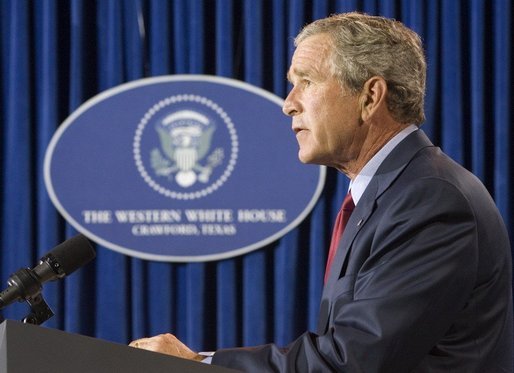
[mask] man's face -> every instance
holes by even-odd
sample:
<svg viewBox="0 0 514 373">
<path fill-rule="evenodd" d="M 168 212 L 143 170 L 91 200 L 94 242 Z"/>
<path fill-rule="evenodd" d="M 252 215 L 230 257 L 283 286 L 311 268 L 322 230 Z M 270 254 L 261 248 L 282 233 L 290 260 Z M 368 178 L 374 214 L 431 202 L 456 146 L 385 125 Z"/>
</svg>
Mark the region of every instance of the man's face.
<svg viewBox="0 0 514 373">
<path fill-rule="evenodd" d="M 298 155 L 301 162 L 320 164 L 344 169 L 348 162 L 354 160 L 358 155 L 363 143 L 363 130 L 360 125 L 360 112 L 358 95 L 345 92 L 331 71 L 330 64 L 332 42 L 327 34 L 319 34 L 308 37 L 299 44 L 293 56 L 288 78 L 294 86 L 285 101 L 283 109 L 284 113 L 292 117 L 292 128 L 296 134 L 300 149 Z"/>
</svg>

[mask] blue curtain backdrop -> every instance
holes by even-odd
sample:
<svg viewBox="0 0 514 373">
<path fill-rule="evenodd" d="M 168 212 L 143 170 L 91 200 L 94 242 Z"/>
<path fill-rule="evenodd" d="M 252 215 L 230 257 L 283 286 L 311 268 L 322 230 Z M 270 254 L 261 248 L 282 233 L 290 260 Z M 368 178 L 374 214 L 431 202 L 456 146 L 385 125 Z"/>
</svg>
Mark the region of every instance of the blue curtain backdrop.
<svg viewBox="0 0 514 373">
<path fill-rule="evenodd" d="M 171 74 L 211 74 L 242 80 L 286 97 L 288 86 L 285 77 L 292 51 L 292 38 L 306 22 L 337 12 L 357 10 L 397 18 L 416 30 L 424 40 L 428 61 L 427 121 L 424 128 L 434 142 L 483 180 L 496 202 L 514 238 L 512 196 L 514 192 L 512 164 L 514 136 L 511 130 L 513 100 L 513 8 L 510 0 L 315 0 L 311 1 L 279 0 L 69 0 L 5 0 L 0 2 L 0 132 L 1 193 L 0 258 L 0 281 L 5 281 L 16 269 L 35 265 L 40 256 L 74 233 L 57 213 L 45 190 L 42 173 L 45 149 L 58 125 L 85 100 L 106 89 L 138 78 Z M 47 326 L 123 343 L 135 338 L 170 331 L 196 350 L 274 342 L 284 345 L 315 325 L 330 231 L 347 185 L 346 177 L 329 170 L 325 191 L 310 216 L 296 229 L 270 246 L 235 259 L 204 263 L 174 264 L 137 260 L 98 246 L 96 260 L 64 281 L 45 285 L 44 295 L 56 315 Z M 27 310 L 23 303 L 3 310 L 6 318 L 21 318 Z"/>
</svg>

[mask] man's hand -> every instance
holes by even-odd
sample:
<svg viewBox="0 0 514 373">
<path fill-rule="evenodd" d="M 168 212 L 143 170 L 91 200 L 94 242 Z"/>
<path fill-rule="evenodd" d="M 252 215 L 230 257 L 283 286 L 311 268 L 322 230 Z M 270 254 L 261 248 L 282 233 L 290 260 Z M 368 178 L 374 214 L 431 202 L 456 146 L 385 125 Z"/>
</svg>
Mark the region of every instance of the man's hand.
<svg viewBox="0 0 514 373">
<path fill-rule="evenodd" d="M 130 343 L 129 346 L 170 355 L 182 358 L 199 361 L 203 360 L 205 357 L 191 350 L 173 335 L 168 333 L 169 334 L 161 334 L 153 337 L 138 339 Z"/>
</svg>

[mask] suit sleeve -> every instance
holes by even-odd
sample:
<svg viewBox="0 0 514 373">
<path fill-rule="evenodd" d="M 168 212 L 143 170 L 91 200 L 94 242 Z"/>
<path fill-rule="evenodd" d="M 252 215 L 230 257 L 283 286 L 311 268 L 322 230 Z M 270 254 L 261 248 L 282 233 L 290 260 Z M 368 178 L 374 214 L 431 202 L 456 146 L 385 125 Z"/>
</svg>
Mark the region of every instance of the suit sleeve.
<svg viewBox="0 0 514 373">
<path fill-rule="evenodd" d="M 325 335 L 305 333 L 283 350 L 271 344 L 247 349 L 219 350 L 214 356 L 213 363 L 249 372 L 398 372 L 411 372 L 448 330 L 465 305 L 474 284 L 478 259 L 476 224 L 474 212 L 465 198 L 454 185 L 435 179 L 421 179 L 409 184 L 408 191 L 393 197 L 390 193 L 377 200 L 373 220 L 366 223 L 370 225 L 361 231 L 353 243 L 351 255 L 363 255 L 357 268 L 348 267 L 351 272 L 340 278 L 334 286 L 344 286 L 332 306 L 332 320 Z M 354 285 L 348 289 L 348 282 Z"/>
</svg>

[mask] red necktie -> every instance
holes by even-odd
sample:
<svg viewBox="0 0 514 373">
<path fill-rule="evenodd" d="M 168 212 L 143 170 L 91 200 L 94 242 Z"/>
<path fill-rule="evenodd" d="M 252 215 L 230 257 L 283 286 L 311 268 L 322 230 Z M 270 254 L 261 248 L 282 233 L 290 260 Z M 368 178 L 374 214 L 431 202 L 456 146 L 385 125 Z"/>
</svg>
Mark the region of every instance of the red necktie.
<svg viewBox="0 0 514 373">
<path fill-rule="evenodd" d="M 332 236 L 328 257 L 326 267 L 325 277 L 324 281 L 327 282 L 330 269 L 333 260 L 336 254 L 338 245 L 341 237 L 344 231 L 346 225 L 355 206 L 351 195 L 350 190 L 344 200 L 341 209 L 338 214 L 336 220 L 333 231 Z"/>
</svg>

